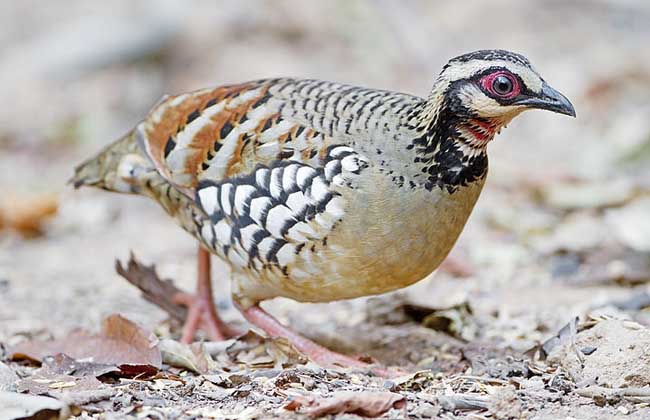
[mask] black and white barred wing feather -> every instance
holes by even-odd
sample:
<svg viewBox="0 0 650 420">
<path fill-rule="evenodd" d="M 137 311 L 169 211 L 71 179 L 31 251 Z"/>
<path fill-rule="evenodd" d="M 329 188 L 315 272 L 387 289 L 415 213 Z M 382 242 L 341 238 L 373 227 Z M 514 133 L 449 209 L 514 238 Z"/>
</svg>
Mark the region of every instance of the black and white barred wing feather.
<svg viewBox="0 0 650 420">
<path fill-rule="evenodd" d="M 219 182 L 204 180 L 199 183 L 196 194 L 198 206 L 209 216 L 201 228 L 201 234 L 205 242 L 217 253 L 233 264 L 234 268 L 259 272 L 270 270 L 297 280 L 310 276 L 313 266 L 310 262 L 326 244 L 328 235 L 345 214 L 347 196 L 345 192 L 354 186 L 356 177 L 368 166 L 368 161 L 348 146 L 332 146 L 326 152 L 322 165 L 315 167 L 305 163 L 288 160 L 276 162 L 269 166 L 259 166 L 252 173 Z"/>
</svg>

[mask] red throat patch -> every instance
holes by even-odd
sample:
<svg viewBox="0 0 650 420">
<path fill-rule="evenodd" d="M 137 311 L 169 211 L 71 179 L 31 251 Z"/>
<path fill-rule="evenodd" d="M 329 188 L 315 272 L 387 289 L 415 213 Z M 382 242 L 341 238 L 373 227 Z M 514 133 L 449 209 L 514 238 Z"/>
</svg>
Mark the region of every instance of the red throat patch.
<svg viewBox="0 0 650 420">
<path fill-rule="evenodd" d="M 496 123 L 491 123 L 487 122 L 477 119 L 470 119 L 464 128 L 474 139 L 470 139 L 473 144 L 477 146 L 483 146 L 493 139 L 499 128 L 499 125 Z"/>
</svg>

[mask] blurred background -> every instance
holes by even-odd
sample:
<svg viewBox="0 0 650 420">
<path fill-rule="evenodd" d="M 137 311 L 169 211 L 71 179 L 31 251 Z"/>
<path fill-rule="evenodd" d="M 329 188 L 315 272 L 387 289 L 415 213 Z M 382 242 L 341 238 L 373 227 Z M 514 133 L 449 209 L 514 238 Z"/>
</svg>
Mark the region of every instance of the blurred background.
<svg viewBox="0 0 650 420">
<path fill-rule="evenodd" d="M 97 2 L 70 0 L 57 2 L 0 0 L 0 270 L 0 341 L 24 334 L 59 334 L 75 326 L 95 326 L 105 315 L 117 311 L 154 327 L 166 314 L 141 300 L 137 291 L 116 275 L 113 268 L 115 258 L 125 258 L 131 250 L 183 287 L 193 288 L 195 243 L 155 205 L 145 199 L 89 190 L 74 191 L 66 183 L 76 165 L 134 126 L 162 95 L 263 77 L 288 76 L 326 79 L 426 96 L 438 72 L 449 58 L 477 49 L 502 48 L 525 54 L 546 80 L 572 100 L 577 111 L 577 120 L 539 111 L 521 115 L 490 146 L 491 172 L 483 194 L 453 254 L 463 263 L 462 269 L 443 272 L 415 286 L 419 303 L 440 307 L 466 301 L 482 319 L 481 338 L 497 337 L 522 350 L 574 317 L 599 311 L 620 312 L 648 324 L 643 305 L 627 310 L 615 302 L 647 295 L 645 283 L 650 280 L 650 4 L 647 0 L 599 0 L 526 2 L 511 0 L 449 2 L 437 1 L 191 1 L 157 0 Z M 270 306 L 297 325 L 323 324 L 323 315 L 350 325 L 365 318 L 371 305 L 390 307 L 393 295 L 378 300 L 337 303 L 318 313 L 287 301 L 273 302 Z M 229 308 L 225 267 L 218 263 L 220 305 Z M 239 320 L 231 309 L 225 316 Z"/>
</svg>

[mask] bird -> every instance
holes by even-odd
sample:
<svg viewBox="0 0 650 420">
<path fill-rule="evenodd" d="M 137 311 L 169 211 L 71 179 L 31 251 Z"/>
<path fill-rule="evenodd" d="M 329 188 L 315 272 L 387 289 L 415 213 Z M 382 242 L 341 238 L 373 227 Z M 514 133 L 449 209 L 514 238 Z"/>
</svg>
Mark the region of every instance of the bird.
<svg viewBox="0 0 650 420">
<path fill-rule="evenodd" d="M 319 366 L 368 367 L 361 359 L 332 351 L 285 326 L 260 306 L 260 302 L 282 296 L 300 302 L 328 302 L 386 293 L 414 284 L 434 272 L 451 250 L 468 219 L 484 185 L 488 169 L 487 146 L 504 127 L 524 110 L 539 109 L 575 117 L 575 109 L 569 100 L 542 78 L 524 55 L 504 50 L 476 50 L 453 58 L 439 72 L 427 97 L 310 79 L 274 78 L 214 87 L 162 98 L 136 127 L 90 159 L 77 166 L 72 181 L 76 187 L 92 186 L 111 191 L 144 195 L 152 198 L 200 243 L 198 254 L 199 276 L 197 294 L 177 297 L 191 309 L 182 336 L 187 343 L 200 327 L 216 340 L 233 335 L 234 331 L 222 321 L 213 305 L 209 262 L 212 254 L 229 264 L 232 300 L 247 321 L 273 337 L 284 337 Z"/>
</svg>

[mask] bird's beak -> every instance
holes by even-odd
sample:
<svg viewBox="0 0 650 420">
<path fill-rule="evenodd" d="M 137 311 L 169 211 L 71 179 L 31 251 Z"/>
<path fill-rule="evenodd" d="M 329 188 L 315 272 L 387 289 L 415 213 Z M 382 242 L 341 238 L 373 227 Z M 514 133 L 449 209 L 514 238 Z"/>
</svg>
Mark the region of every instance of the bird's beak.
<svg viewBox="0 0 650 420">
<path fill-rule="evenodd" d="M 517 102 L 518 105 L 523 105 L 532 108 L 543 109 L 558 113 L 576 117 L 575 109 L 569 100 L 562 94 L 545 83 L 543 83 L 541 91 L 536 97 L 529 97 Z"/>
</svg>

